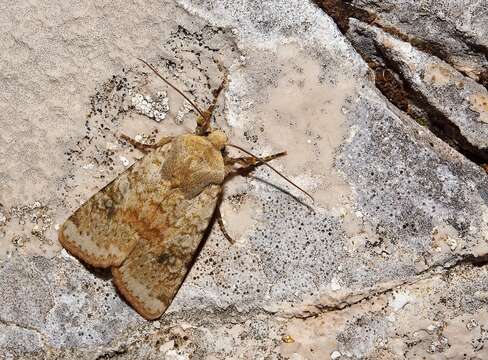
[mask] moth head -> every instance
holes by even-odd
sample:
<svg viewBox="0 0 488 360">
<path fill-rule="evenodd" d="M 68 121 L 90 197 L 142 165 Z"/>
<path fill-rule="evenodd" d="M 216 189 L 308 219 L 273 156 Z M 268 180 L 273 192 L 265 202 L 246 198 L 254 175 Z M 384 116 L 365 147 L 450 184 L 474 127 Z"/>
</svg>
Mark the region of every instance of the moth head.
<svg viewBox="0 0 488 360">
<path fill-rule="evenodd" d="M 219 130 L 213 130 L 209 135 L 208 133 L 207 139 L 213 144 L 215 148 L 219 150 L 219 151 L 222 150 L 227 143 L 228 139 L 226 135 L 223 131 Z"/>
</svg>

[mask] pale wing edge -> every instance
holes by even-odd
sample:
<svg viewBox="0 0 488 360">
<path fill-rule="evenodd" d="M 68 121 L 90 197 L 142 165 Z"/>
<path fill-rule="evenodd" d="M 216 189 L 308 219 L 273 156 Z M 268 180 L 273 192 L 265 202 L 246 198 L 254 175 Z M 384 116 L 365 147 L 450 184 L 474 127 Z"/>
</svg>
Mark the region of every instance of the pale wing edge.
<svg viewBox="0 0 488 360">
<path fill-rule="evenodd" d="M 143 317 L 147 320 L 154 320 L 161 317 L 164 312 L 165 312 L 169 305 L 164 305 L 160 311 L 154 312 L 149 311 L 144 305 L 136 296 L 132 295 L 132 293 L 126 285 L 121 272 L 120 273 L 119 267 L 112 267 L 111 269 L 113 278 L 112 279 L 117 289 L 122 295 L 127 302 Z M 184 279 L 183 277 L 182 283 Z"/>
<path fill-rule="evenodd" d="M 113 266 L 118 266 L 123 263 L 127 255 L 122 258 L 117 259 L 116 255 L 100 257 L 96 257 L 92 256 L 84 250 L 73 241 L 69 240 L 65 235 L 65 227 L 67 222 L 70 221 L 68 218 L 59 231 L 58 238 L 61 245 L 71 254 L 82 261 L 91 266 L 99 268 L 107 268 Z"/>
</svg>

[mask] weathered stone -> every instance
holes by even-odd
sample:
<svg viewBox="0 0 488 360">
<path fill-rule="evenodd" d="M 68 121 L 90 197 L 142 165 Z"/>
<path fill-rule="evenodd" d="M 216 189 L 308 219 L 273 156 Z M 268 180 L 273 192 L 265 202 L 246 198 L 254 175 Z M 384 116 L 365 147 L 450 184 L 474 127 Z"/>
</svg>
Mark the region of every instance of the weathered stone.
<svg viewBox="0 0 488 360">
<path fill-rule="evenodd" d="M 401 41 L 376 27 L 368 25 L 354 19 L 350 19 L 348 37 L 370 57 L 383 57 L 382 61 L 399 72 L 402 78 L 430 110 L 437 112 L 438 126 L 445 128 L 454 127 L 452 137 L 456 136 L 455 132 L 459 132 L 458 141 L 467 143 L 482 161 L 488 162 L 488 91 L 481 85 L 457 71 L 448 64 L 434 56 L 425 53 L 418 50 L 409 43 Z M 371 40 L 372 44 L 363 42 L 365 38 Z"/>
<path fill-rule="evenodd" d="M 488 86 L 488 25 L 488 10 L 484 1 L 476 1 L 456 0 L 452 1 L 438 0 L 419 1 L 411 0 L 389 0 L 385 1 L 369 0 L 352 0 L 351 5 L 356 8 L 366 11 L 375 18 L 374 22 L 390 32 L 399 35 L 408 40 L 419 49 L 436 56 L 450 64 L 460 71 Z"/>
<path fill-rule="evenodd" d="M 469 263 L 483 262 L 488 251 L 488 196 L 485 172 L 389 103 L 374 86 L 368 66 L 323 11 L 307 1 L 274 0 L 269 2 L 201 1 L 170 1 L 164 2 L 88 4 L 65 8 L 56 3 L 41 9 L 29 4 L 29 22 L 24 26 L 10 26 L 24 11 L 19 2 L 7 7 L 0 19 L 6 30 L 0 39 L 4 68 L 1 86 L 7 90 L 0 102 L 3 130 L 0 134 L 0 201 L 6 235 L 0 238 L 0 350 L 4 358 L 145 358 L 149 359 L 314 358 L 412 358 L 425 353 L 452 354 L 466 347 L 466 353 L 480 352 L 486 339 L 480 325 L 486 324 L 486 269 Z M 131 56 L 145 57 L 201 106 L 208 104 L 224 73 L 218 63 L 228 69 L 230 84 L 217 110 L 217 122 L 235 142 L 261 155 L 286 149 L 289 155 L 274 164 L 316 197 L 312 204 L 263 167 L 248 179 L 235 178 L 227 184 L 222 213 L 236 244 L 230 245 L 215 228 L 168 312 L 154 325 L 141 319 L 117 294 L 107 273 L 86 268 L 58 246 L 55 228 L 81 203 L 128 166 L 140 156 L 119 138 L 120 132 L 149 142 L 163 135 L 192 130 L 195 116 L 175 93 L 168 90 L 169 112 L 159 125 L 131 107 L 133 95 L 154 96 L 166 88 Z M 17 214 L 16 209 L 29 209 L 34 200 L 42 204 L 53 223 L 43 239 L 31 236 L 38 218 Z M 458 340 L 452 334 L 464 318 L 470 329 Z M 22 235 L 25 246 L 15 247 L 10 240 Z M 441 321 L 455 325 L 439 327 Z"/>
</svg>

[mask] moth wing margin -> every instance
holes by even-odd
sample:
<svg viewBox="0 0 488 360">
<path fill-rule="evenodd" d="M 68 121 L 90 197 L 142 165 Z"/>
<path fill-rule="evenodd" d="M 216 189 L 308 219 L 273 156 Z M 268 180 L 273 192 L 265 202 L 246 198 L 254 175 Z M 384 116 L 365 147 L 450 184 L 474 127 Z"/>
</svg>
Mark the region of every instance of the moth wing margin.
<svg viewBox="0 0 488 360">
<path fill-rule="evenodd" d="M 164 238 L 149 238 L 141 239 L 125 260 L 122 265 L 112 267 L 113 280 L 119 291 L 138 313 L 148 320 L 157 319 L 164 313 L 182 284 L 193 262 L 205 231 L 208 227 L 220 194 L 221 185 L 210 185 L 192 200 L 185 214 L 164 234 Z"/>
<path fill-rule="evenodd" d="M 140 237 L 140 226 L 135 218 L 139 212 L 140 204 L 151 197 L 161 197 L 169 185 L 162 181 L 159 172 L 160 164 L 164 159 L 167 150 L 165 145 L 165 149 L 161 148 L 149 153 L 95 194 L 71 215 L 62 226 L 59 232 L 59 240 L 63 247 L 75 256 L 92 266 L 104 268 L 121 264 L 132 250 Z M 158 199 L 152 199 L 156 204 Z"/>
</svg>

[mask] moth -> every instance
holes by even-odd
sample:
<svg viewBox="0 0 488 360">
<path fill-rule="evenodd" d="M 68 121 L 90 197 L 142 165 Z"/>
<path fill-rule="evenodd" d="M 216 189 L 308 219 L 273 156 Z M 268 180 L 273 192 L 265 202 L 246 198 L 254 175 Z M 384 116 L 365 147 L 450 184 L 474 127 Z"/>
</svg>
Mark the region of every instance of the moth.
<svg viewBox="0 0 488 360">
<path fill-rule="evenodd" d="M 214 101 L 205 112 L 201 111 L 187 96 L 162 77 L 153 66 L 139 58 L 160 78 L 184 97 L 195 109 L 199 115 L 195 133 L 163 138 L 154 145 L 138 143 L 131 139 L 126 139 L 146 155 L 94 195 L 66 220 L 60 229 L 59 240 L 63 247 L 76 257 L 93 267 L 110 268 L 116 287 L 126 300 L 140 315 L 149 320 L 158 318 L 164 313 L 182 284 L 196 256 L 204 234 L 215 215 L 225 236 L 231 240 L 224 227 L 218 207 L 222 194 L 222 184 L 235 173 L 242 173 L 264 164 L 291 182 L 266 162 L 287 153 L 283 152 L 261 158 L 238 146 L 230 144 L 224 132 L 211 127 L 211 119 L 218 95 L 225 86 L 225 79 L 214 94 Z M 227 146 L 237 148 L 249 156 L 230 158 L 225 150 Z M 304 190 L 291 183 L 309 196 Z"/>
</svg>

